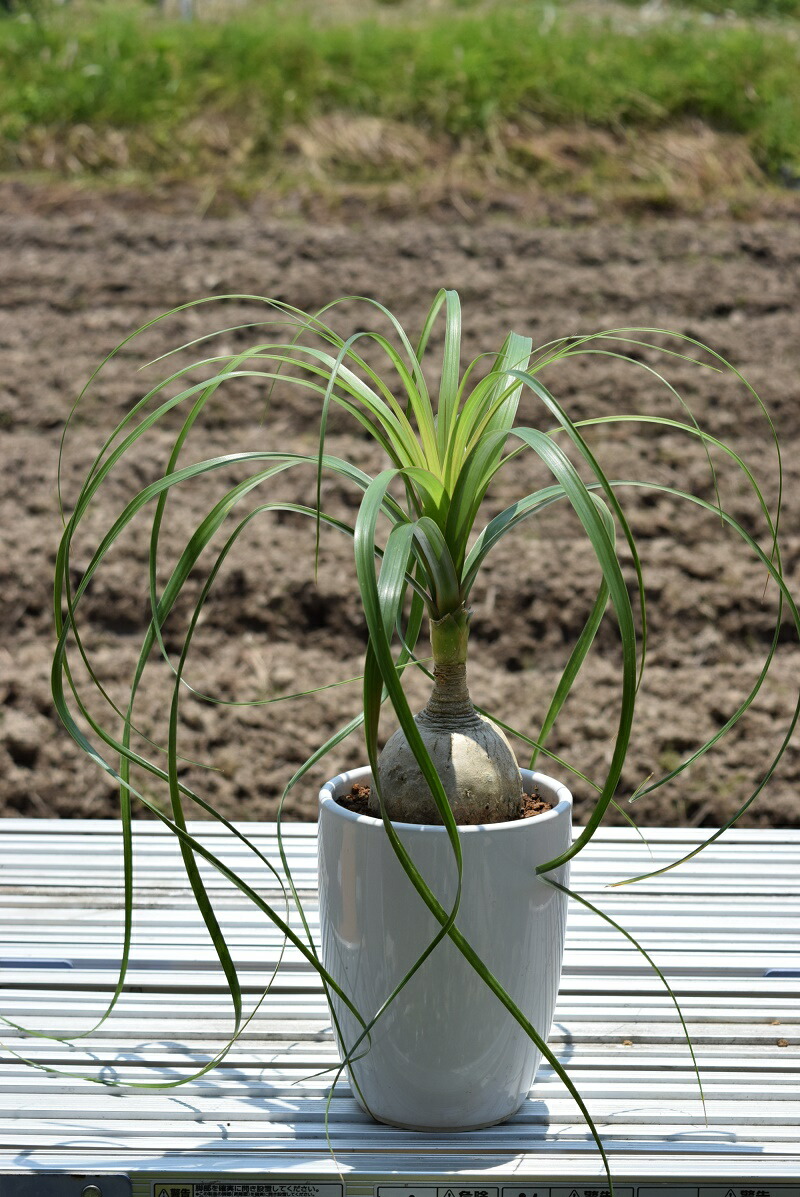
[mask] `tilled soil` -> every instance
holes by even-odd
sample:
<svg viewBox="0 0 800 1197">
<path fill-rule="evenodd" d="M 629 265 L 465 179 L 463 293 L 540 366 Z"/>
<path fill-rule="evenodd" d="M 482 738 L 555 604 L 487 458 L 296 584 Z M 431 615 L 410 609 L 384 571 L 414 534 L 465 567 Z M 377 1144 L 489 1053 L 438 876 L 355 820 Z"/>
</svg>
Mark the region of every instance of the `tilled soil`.
<svg viewBox="0 0 800 1197">
<path fill-rule="evenodd" d="M 1 488 L 0 814 L 99 818 L 116 814 L 118 801 L 112 779 L 77 748 L 59 722 L 50 693 L 53 564 L 60 531 L 56 478 L 60 439 L 72 403 L 93 369 L 121 338 L 163 310 L 208 293 L 271 295 L 310 310 L 343 293 L 380 297 L 414 333 L 439 285 L 458 288 L 465 314 L 465 358 L 498 348 L 509 328 L 530 333 L 538 345 L 565 335 L 631 325 L 676 329 L 733 360 L 769 406 L 783 446 L 783 567 L 791 589 L 798 591 L 800 464 L 800 225 L 787 222 L 704 224 L 677 221 L 544 228 L 370 220 L 361 227 L 278 223 L 243 217 L 225 221 L 130 210 L 86 198 L 85 207 L 0 217 L 3 378 L 0 384 Z M 183 780 L 230 818 L 273 818 L 284 787 L 312 751 L 359 710 L 360 684 L 331 685 L 359 675 L 365 642 L 349 538 L 325 531 L 316 583 L 312 521 L 285 513 L 256 517 L 229 553 L 198 627 L 185 677 L 194 691 L 226 700 L 217 706 L 186 690 L 181 707 Z M 784 613 L 775 662 L 760 693 L 736 729 L 678 778 L 629 809 L 626 800 L 638 787 L 663 775 L 720 730 L 754 685 L 770 646 L 776 619 L 775 594 L 762 568 L 718 517 L 659 491 L 619 490 L 638 542 L 649 603 L 647 668 L 638 694 L 635 732 L 618 797 L 642 824 L 719 825 L 758 787 L 788 727 L 798 690 L 798 647 L 791 620 Z M 534 735 L 598 589 L 598 568 L 572 514 L 558 504 L 500 542 L 473 594 L 471 688 L 475 701 L 528 736 Z M 67 437 L 62 486 L 67 511 L 102 440 L 158 373 L 137 371 L 146 360 L 214 328 L 260 318 L 252 304 L 185 311 L 126 347 L 101 373 Z M 121 705 L 146 625 L 148 508 L 114 548 L 83 598 L 87 651 L 109 698 Z M 315 452 L 320 403 L 307 393 L 276 390 L 266 411 L 264 385 L 247 379 L 219 394 L 191 438 L 191 459 L 255 449 Z M 611 760 L 620 696 L 620 637 L 608 617 L 548 746 L 582 774 L 572 782 L 582 820 Z M 751 394 L 735 379 L 637 349 L 645 366 L 665 370 L 700 421 L 745 456 L 768 502 L 774 504 L 779 482 L 771 431 Z M 702 445 L 682 432 L 633 423 L 595 428 L 591 443 L 610 476 L 685 488 L 713 503 L 714 489 Z M 593 355 L 565 361 L 543 377 L 573 418 L 628 413 L 686 418 L 681 406 L 651 372 Z M 791 744 L 765 792 L 742 817 L 743 825 L 800 825 L 800 755 Z M 151 479 L 168 454 L 168 433 L 157 432 L 137 461 L 108 481 L 105 507 L 87 516 L 91 531 Z M 220 491 L 215 482 L 181 494 L 168 506 L 159 579 Z M 312 819 L 320 780 L 365 759 L 358 731 L 290 789 L 285 810 L 294 817 Z M 166 743 L 171 672 L 156 660 L 135 707 L 135 725 L 159 745 Z M 743 474 L 716 452 L 722 501 L 764 545 L 764 525 Z M 373 472 L 384 464 L 367 435 L 334 410 L 326 449 Z M 547 481 L 543 469 L 524 456 L 514 461 L 487 503 L 487 517 Z M 306 467 L 279 477 L 267 498 L 314 503 L 314 471 Z M 322 490 L 330 512 L 352 523 L 359 497 L 328 476 Z M 183 602 L 166 627 L 166 646 L 174 665 L 191 606 Z M 138 772 L 134 782 L 165 810 L 170 798 L 154 777 Z M 73 548 L 73 581 L 91 558 L 88 533 Z M 121 724 L 99 697 L 89 705 L 115 736 Z M 222 339 L 224 352 L 241 350 L 255 335 L 232 332 Z M 423 703 L 427 683 L 418 675 L 407 677 L 412 704 Z M 547 428 L 553 421 L 526 399 L 526 420 Z M 329 687 L 298 701 L 267 702 L 314 687 Z M 345 332 L 364 315 L 343 310 L 337 326 Z"/>
</svg>

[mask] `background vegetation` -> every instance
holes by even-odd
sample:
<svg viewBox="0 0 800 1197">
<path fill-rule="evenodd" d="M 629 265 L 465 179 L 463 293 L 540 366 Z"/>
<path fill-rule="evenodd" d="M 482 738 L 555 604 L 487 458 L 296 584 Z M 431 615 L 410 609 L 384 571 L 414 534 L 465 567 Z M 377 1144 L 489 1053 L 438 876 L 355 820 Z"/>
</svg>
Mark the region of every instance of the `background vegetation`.
<svg viewBox="0 0 800 1197">
<path fill-rule="evenodd" d="M 194 2 L 194 20 L 180 20 L 177 0 L 172 3 L 8 0 L 13 8 L 0 21 L 0 170 L 7 176 L 90 178 L 130 183 L 149 178 L 210 179 L 243 192 L 268 184 L 279 191 L 301 183 L 319 190 L 347 185 L 421 185 L 445 174 L 462 182 L 636 196 L 654 202 L 795 187 L 800 183 L 800 0 L 691 0 L 684 6 L 502 0 L 293 0 Z"/>
</svg>

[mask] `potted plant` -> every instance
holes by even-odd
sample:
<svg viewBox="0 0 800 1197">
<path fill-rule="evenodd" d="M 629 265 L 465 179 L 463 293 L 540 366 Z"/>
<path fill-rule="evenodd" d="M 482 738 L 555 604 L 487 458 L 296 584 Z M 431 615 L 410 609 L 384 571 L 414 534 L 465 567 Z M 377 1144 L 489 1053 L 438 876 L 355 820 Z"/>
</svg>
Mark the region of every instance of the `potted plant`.
<svg viewBox="0 0 800 1197">
<path fill-rule="evenodd" d="M 58 640 L 53 669 L 54 700 L 70 733 L 119 782 L 128 894 L 122 988 L 130 929 L 131 802 L 140 801 L 178 836 L 187 874 L 228 979 L 240 1031 L 241 997 L 233 963 L 197 866 L 198 855 L 212 863 L 276 924 L 323 978 L 341 1048 L 359 1102 L 377 1117 L 403 1126 L 448 1129 L 473 1127 L 504 1119 L 524 1100 L 542 1052 L 569 1088 L 602 1146 L 579 1094 L 546 1042 L 558 986 L 570 860 L 592 839 L 617 791 L 630 738 L 645 653 L 646 593 L 639 555 L 621 498 L 627 487 L 665 491 L 707 511 L 755 556 L 778 595 L 776 629 L 759 676 L 719 732 L 667 776 L 674 777 L 734 726 L 756 696 L 773 659 L 786 609 L 798 630 L 800 618 L 782 575 L 778 513 L 771 513 L 745 460 L 700 425 L 672 387 L 673 415 L 607 415 L 575 422 L 543 382 L 559 362 L 586 352 L 630 359 L 642 346 L 727 371 L 734 368 L 688 337 L 665 345 L 658 330 L 621 330 L 561 340 L 534 350 L 531 339 L 512 332 L 500 348 L 461 366 L 461 305 L 455 291 L 436 295 L 414 342 L 391 312 L 373 299 L 358 299 L 363 319 L 380 327 L 342 335 L 331 326 L 333 304 L 313 315 L 270 299 L 255 344 L 236 354 L 206 350 L 160 380 L 130 409 L 98 452 L 68 517 L 57 558 L 55 600 Z M 348 734 L 363 725 L 367 762 L 325 784 L 320 797 L 321 956 L 310 930 L 306 937 L 186 830 L 186 801 L 216 813 L 182 778 L 179 733 L 186 664 L 204 605 L 234 544 L 249 522 L 265 511 L 288 513 L 315 523 L 353 538 L 355 571 L 367 634 L 362 712 L 326 742 L 287 784 L 287 790 Z M 597 596 L 534 738 L 530 769 L 520 770 L 504 730 L 473 705 L 467 686 L 471 590 L 489 553 L 502 537 L 556 504 L 571 505 L 597 566 Z M 573 842 L 570 827 L 570 794 L 563 782 L 533 771 L 605 617 L 615 621 L 620 641 L 620 694 L 609 764 L 588 822 Z M 149 617 L 124 705 L 100 687 L 81 635 L 82 604 L 95 572 L 140 512 L 149 516 Z M 725 457 L 745 479 L 766 544 L 719 500 L 650 481 L 608 478 L 589 441 L 591 426 L 640 419 L 702 445 L 714 480 L 713 455 Z M 289 452 L 267 445 L 185 462 L 191 434 L 217 394 L 242 377 L 259 380 L 268 399 L 275 387 L 298 388 L 318 399 L 319 427 L 315 452 Z M 74 576 L 72 545 L 113 475 L 143 451 L 148 431 L 162 424 L 174 429 L 164 466 L 96 530 L 89 562 Z M 242 472 L 204 511 L 163 574 L 159 558 L 163 517 L 172 494 L 236 467 Z M 172 681 L 162 760 L 133 750 L 137 692 L 151 663 L 170 666 Z M 331 405 L 345 411 L 382 450 L 386 466 L 374 476 L 326 451 Z M 536 459 L 548 480 L 485 520 L 483 503 L 499 473 L 522 454 Z M 359 496 L 353 524 L 325 512 L 322 479 L 333 473 Z M 306 502 L 259 496 L 295 469 L 309 474 Z M 409 668 L 429 673 L 431 699 L 415 716 L 406 697 L 404 675 Z M 121 730 L 115 732 L 83 697 L 72 662 L 79 661 Z M 200 565 L 204 570 L 176 646 L 170 618 Z M 754 792 L 726 824 L 733 824 L 774 773 L 799 716 L 795 704 L 785 735 Z M 166 787 L 169 813 L 130 780 L 132 764 Z M 380 753 L 379 723 L 386 700 L 399 727 Z M 550 808 L 524 818 L 525 792 Z M 418 647 L 424 629 L 429 633 L 430 655 Z M 441 355 L 431 348 L 441 328 Z M 430 359 L 439 378 L 434 395 Z"/>
</svg>

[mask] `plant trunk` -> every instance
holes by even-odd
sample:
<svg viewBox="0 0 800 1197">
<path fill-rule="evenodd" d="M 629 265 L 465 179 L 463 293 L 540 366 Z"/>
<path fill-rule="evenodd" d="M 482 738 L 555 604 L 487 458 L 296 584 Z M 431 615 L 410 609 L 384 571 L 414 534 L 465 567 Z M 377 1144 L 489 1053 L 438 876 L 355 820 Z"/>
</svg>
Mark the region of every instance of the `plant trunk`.
<svg viewBox="0 0 800 1197">
<path fill-rule="evenodd" d="M 467 688 L 466 671 L 469 613 L 465 608 L 431 623 L 431 639 L 434 661 L 434 686 L 428 703 L 415 717 L 415 723 L 438 774 L 457 824 L 464 825 L 502 822 L 518 817 L 522 793 L 521 775 L 511 748 L 503 732 L 475 710 Z M 390 818 L 397 822 L 440 825 L 443 820 L 404 732 L 400 728 L 386 745 L 378 760 L 378 787 Z M 370 812 L 380 816 L 379 798 L 374 786 L 370 798 Z"/>
</svg>

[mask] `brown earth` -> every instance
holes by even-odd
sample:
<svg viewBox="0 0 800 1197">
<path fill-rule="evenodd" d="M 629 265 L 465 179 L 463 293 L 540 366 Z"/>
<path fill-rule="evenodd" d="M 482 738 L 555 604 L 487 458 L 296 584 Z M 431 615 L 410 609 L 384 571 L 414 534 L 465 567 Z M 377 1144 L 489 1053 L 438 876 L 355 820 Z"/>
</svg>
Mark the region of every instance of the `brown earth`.
<svg viewBox="0 0 800 1197">
<path fill-rule="evenodd" d="M 440 284 L 458 288 L 465 310 L 465 356 L 497 348 L 509 328 L 530 332 L 537 344 L 566 334 L 635 325 L 677 329 L 734 360 L 770 407 L 784 450 L 784 570 L 795 593 L 800 582 L 798 516 L 800 469 L 800 224 L 778 220 L 748 224 L 655 220 L 637 225 L 598 222 L 558 227 L 373 219 L 360 226 L 279 222 L 244 215 L 228 221 L 156 212 L 84 196 L 78 201 L 14 207 L 9 194 L 0 229 L 2 379 L 0 383 L 1 488 L 0 813 L 8 815 L 110 816 L 118 809 L 112 783 L 62 730 L 50 697 L 51 581 L 59 530 L 55 475 L 60 437 L 73 400 L 92 370 L 118 340 L 166 308 L 210 292 L 273 295 L 307 309 L 350 291 L 380 297 L 413 331 Z M 636 728 L 619 798 L 672 767 L 718 731 L 757 678 L 775 626 L 775 597 L 760 568 L 716 517 L 662 494 L 629 490 L 620 492 L 639 543 L 650 607 L 648 666 L 638 699 Z M 350 539 L 325 534 L 318 584 L 313 577 L 313 525 L 282 514 L 255 519 L 231 553 L 200 624 L 187 674 L 191 686 L 226 699 L 269 699 L 358 676 L 365 639 L 354 582 Z M 597 569 L 572 517 L 558 506 L 500 543 L 474 593 L 472 693 L 478 703 L 531 736 L 597 592 Z M 214 771 L 187 764 L 184 778 L 227 815 L 245 819 L 273 817 L 282 788 L 315 747 L 359 709 L 358 682 L 297 701 L 257 706 L 214 706 L 188 693 L 183 701 L 182 753 Z M 758 784 L 788 725 L 798 690 L 798 648 L 790 619 L 783 617 L 779 653 L 763 689 L 735 731 L 686 773 L 633 808 L 641 824 L 716 825 L 727 818 Z M 143 390 L 139 365 L 173 344 L 257 315 L 243 303 L 191 310 L 149 332 L 105 368 L 68 436 L 63 486 L 67 508 L 102 439 Z M 83 600 L 91 658 L 110 695 L 121 703 L 147 609 L 147 525 L 140 520 L 112 552 Z M 265 417 L 262 389 L 249 382 L 211 406 L 205 427 L 192 433 L 195 457 L 262 447 L 314 452 L 318 409 L 309 397 L 276 395 Z M 550 745 L 589 778 L 601 778 L 610 760 L 619 699 L 619 638 L 608 618 Z M 735 379 L 701 371 L 676 358 L 661 361 L 699 419 L 745 454 L 769 503 L 778 487 L 774 445 L 754 400 Z M 592 442 L 611 477 L 647 477 L 714 499 L 708 465 L 699 444 L 677 432 L 624 424 L 595 431 Z M 620 412 L 683 414 L 650 373 L 598 356 L 568 360 L 544 377 L 574 418 Z M 743 823 L 800 826 L 800 755 L 793 744 Z M 312 819 L 319 780 L 364 759 L 358 733 L 310 772 L 288 796 L 287 813 Z M 168 669 L 156 663 L 137 708 L 138 726 L 162 744 L 165 738 Z M 764 527 L 741 475 L 717 456 L 723 501 L 763 543 Z M 166 455 L 166 432 L 151 438 L 147 454 L 108 485 L 108 501 L 119 509 Z M 372 471 L 382 466 L 372 443 L 334 412 L 327 449 Z M 209 507 L 208 487 L 175 503 L 164 532 L 164 559 Z M 544 474 L 523 457 L 512 464 L 486 509 L 493 513 L 544 482 Z M 271 496 L 313 503 L 313 470 L 282 476 Z M 326 477 L 323 490 L 330 510 L 352 521 L 357 498 Z M 574 780 L 579 819 L 588 815 L 591 787 Z M 91 556 L 86 536 L 73 549 L 75 578 Z M 182 607 L 167 628 L 167 649 L 176 652 Z M 424 700 L 424 678 L 408 678 L 413 702 Z M 137 777 L 150 798 L 168 804 L 150 779 Z M 241 333 L 223 337 L 226 352 L 248 344 Z M 528 401 L 530 423 L 543 418 Z"/>
</svg>

